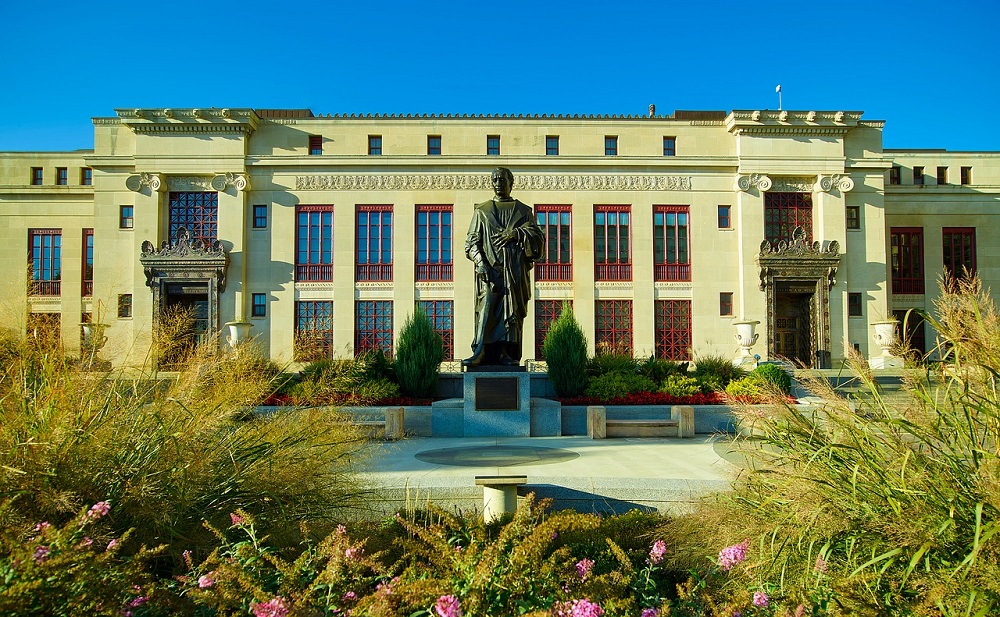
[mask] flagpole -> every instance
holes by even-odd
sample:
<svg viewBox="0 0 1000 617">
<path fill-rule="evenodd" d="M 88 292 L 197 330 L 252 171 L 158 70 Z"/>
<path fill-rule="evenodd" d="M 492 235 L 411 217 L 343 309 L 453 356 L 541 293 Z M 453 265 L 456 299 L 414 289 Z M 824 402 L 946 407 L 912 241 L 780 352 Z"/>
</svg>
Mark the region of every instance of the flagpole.
<svg viewBox="0 0 1000 617">
<path fill-rule="evenodd" d="M 781 86 L 779 83 L 776 88 L 776 92 L 778 93 L 779 99 L 779 103 L 778 110 L 781 111 L 782 109 L 782 93 Z"/>
</svg>

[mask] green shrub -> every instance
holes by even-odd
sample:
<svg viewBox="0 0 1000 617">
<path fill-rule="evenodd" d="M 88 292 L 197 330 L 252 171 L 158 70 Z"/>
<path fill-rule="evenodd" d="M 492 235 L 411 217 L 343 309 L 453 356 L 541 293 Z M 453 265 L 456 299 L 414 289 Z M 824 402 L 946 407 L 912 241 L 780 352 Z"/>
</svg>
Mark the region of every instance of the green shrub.
<svg viewBox="0 0 1000 617">
<path fill-rule="evenodd" d="M 431 322 L 422 309 L 418 307 L 407 319 L 400 333 L 395 355 L 395 370 L 400 390 L 405 394 L 418 397 L 430 397 L 434 395 L 439 374 L 439 367 L 444 357 L 444 349 L 441 336 L 435 331 Z"/>
<path fill-rule="evenodd" d="M 664 381 L 662 391 L 673 396 L 681 397 L 690 396 L 701 392 L 701 385 L 696 378 L 677 374 L 670 374 Z"/>
<path fill-rule="evenodd" d="M 657 385 L 645 376 L 632 373 L 612 372 L 590 378 L 585 391 L 586 396 L 603 400 L 607 400 L 641 392 L 653 392 L 657 390 Z"/>
<path fill-rule="evenodd" d="M 763 392 L 761 380 L 750 376 L 746 376 L 730 381 L 725 388 L 725 392 L 729 395 L 736 398 L 756 400 Z"/>
<path fill-rule="evenodd" d="M 563 397 L 578 396 L 587 386 L 587 339 L 574 315 L 570 305 L 565 303 L 559 317 L 551 326 L 545 338 L 543 350 L 546 361 L 549 378 L 558 396 Z"/>
<path fill-rule="evenodd" d="M 763 383 L 771 384 L 787 395 L 791 389 L 791 378 L 786 371 L 776 364 L 761 364 L 750 373 L 749 377 Z"/>
<path fill-rule="evenodd" d="M 588 361 L 587 368 L 587 372 L 591 377 L 595 377 L 611 373 L 638 374 L 638 364 L 635 358 L 630 355 L 613 353 L 599 353 Z"/>
<path fill-rule="evenodd" d="M 663 382 L 668 376 L 677 374 L 682 375 L 686 374 L 687 370 L 687 362 L 679 363 L 671 360 L 661 359 L 652 355 L 645 360 L 638 364 L 638 368 L 639 372 L 657 383 Z"/>
<path fill-rule="evenodd" d="M 745 375 L 745 371 L 739 367 L 734 365 L 731 359 L 721 354 L 714 354 L 696 358 L 694 374 L 697 377 L 702 378 L 710 376 L 717 378 L 722 389 L 731 381 Z"/>
<path fill-rule="evenodd" d="M 701 390 L 701 392 L 707 394 L 713 392 L 721 392 L 725 390 L 725 388 L 722 384 L 721 380 L 714 374 L 707 375 L 702 375 L 694 377 L 699 383 Z"/>
</svg>

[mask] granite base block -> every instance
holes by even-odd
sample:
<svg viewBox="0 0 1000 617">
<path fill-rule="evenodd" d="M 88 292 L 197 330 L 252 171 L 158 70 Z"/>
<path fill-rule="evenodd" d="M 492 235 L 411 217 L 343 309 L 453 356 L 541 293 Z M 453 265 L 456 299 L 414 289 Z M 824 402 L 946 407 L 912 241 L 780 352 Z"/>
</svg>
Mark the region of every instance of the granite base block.
<svg viewBox="0 0 1000 617">
<path fill-rule="evenodd" d="M 465 437 L 529 437 L 531 424 L 530 395 L 530 374 L 526 372 L 468 372 L 464 374 L 464 416 L 463 421 Z M 477 401 L 477 381 L 481 392 L 488 384 L 483 382 L 493 380 L 506 385 L 513 379 L 517 389 L 516 393 L 506 393 L 512 395 L 513 403 L 509 409 L 480 409 L 485 401 Z"/>
</svg>

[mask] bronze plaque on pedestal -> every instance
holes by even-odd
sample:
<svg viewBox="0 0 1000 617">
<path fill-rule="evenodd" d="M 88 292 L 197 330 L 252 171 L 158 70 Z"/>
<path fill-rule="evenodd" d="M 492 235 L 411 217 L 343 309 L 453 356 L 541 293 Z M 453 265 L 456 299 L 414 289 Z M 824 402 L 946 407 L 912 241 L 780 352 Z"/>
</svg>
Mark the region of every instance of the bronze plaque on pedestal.
<svg viewBox="0 0 1000 617">
<path fill-rule="evenodd" d="M 519 392 L 518 379 L 514 377 L 492 377 L 488 378 L 475 378 L 475 410 L 480 411 L 517 411 L 519 407 Z"/>
</svg>

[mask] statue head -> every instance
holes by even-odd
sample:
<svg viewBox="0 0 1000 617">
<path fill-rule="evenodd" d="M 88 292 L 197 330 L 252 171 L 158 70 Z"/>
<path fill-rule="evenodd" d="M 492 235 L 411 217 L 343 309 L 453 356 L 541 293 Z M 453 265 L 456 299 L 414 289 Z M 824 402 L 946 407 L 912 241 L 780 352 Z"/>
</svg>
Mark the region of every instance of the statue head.
<svg viewBox="0 0 1000 617">
<path fill-rule="evenodd" d="M 497 196 L 505 199 L 509 198 L 513 184 L 513 174 L 508 168 L 502 167 L 498 167 L 491 173 L 491 183 Z"/>
</svg>

